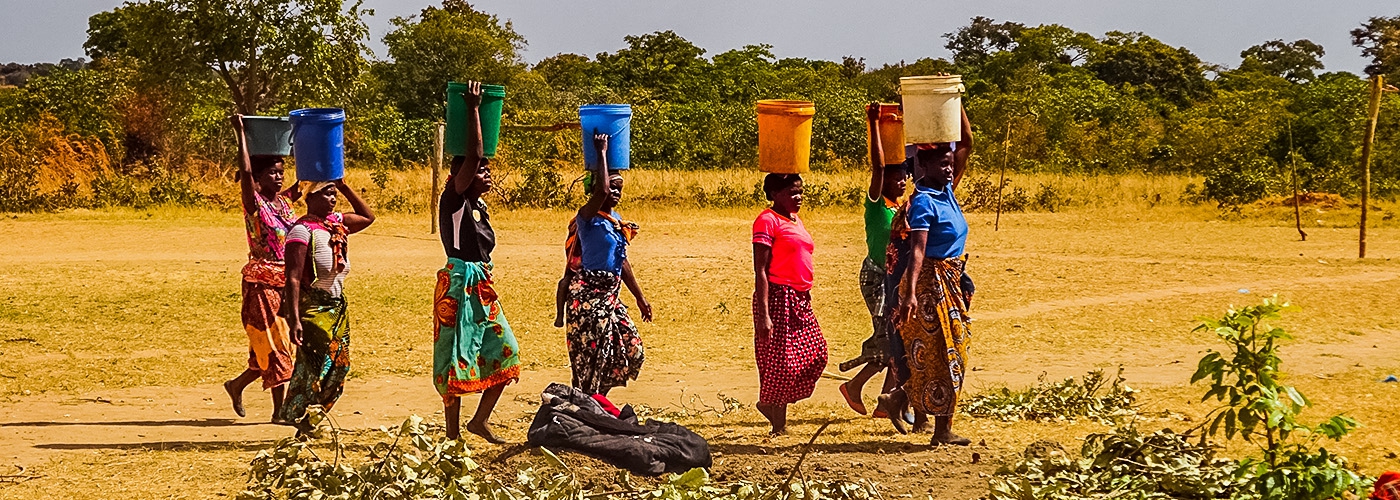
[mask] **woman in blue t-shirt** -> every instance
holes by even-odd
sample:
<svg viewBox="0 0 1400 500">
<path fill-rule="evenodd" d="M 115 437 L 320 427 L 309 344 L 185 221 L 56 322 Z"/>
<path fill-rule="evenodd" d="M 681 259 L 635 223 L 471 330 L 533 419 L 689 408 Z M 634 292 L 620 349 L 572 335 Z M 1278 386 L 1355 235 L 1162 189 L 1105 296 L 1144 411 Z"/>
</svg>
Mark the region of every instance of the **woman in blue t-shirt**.
<svg viewBox="0 0 1400 500">
<path fill-rule="evenodd" d="M 966 313 L 970 299 L 970 288 L 963 285 L 965 261 L 963 257 L 968 227 L 954 192 L 964 173 L 973 144 L 970 123 L 963 111 L 961 139 L 955 143 L 919 144 L 915 164 L 916 188 L 908 203 L 906 219 L 899 224 L 906 233 L 909 252 L 908 264 L 900 281 L 900 299 L 894 317 L 904 352 L 896 353 L 895 365 L 901 372 L 902 390 L 893 391 L 886 400 L 895 410 L 911 404 L 916 415 L 915 431 L 927 429 L 926 415 L 934 416 L 932 444 L 967 445 L 971 441 L 951 432 L 951 420 L 963 382 L 969 336 Z"/>
<path fill-rule="evenodd" d="M 624 221 L 614 209 L 622 197 L 623 180 L 620 175 L 610 175 L 606 160 L 608 135 L 594 132 L 593 146 L 598 150 L 599 170 L 591 173 L 590 198 L 579 210 L 576 217 L 576 243 L 580 254 L 579 271 L 571 273 L 567 305 L 567 341 L 573 378 L 571 385 L 587 393 L 606 395 L 611 388 L 626 385 L 628 380 L 636 380 L 645 357 L 642 341 L 625 305 L 620 298 L 621 285 L 625 284 L 636 300 L 643 321 L 651 322 L 652 310 L 638 285 L 627 257 L 627 247 L 639 228 L 636 224 Z"/>
</svg>

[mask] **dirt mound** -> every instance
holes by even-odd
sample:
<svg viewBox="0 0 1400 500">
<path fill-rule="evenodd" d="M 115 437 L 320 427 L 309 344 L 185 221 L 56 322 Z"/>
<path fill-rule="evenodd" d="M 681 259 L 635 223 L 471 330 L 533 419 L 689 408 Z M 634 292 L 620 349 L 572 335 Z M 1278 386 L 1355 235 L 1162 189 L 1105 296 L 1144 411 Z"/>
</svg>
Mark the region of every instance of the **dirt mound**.
<svg viewBox="0 0 1400 500">
<path fill-rule="evenodd" d="M 1267 198 L 1255 203 L 1261 207 L 1292 207 L 1296 205 L 1333 209 L 1347 205 L 1341 196 L 1333 193 L 1315 192 L 1306 192 L 1293 196 L 1282 196 Z"/>
</svg>

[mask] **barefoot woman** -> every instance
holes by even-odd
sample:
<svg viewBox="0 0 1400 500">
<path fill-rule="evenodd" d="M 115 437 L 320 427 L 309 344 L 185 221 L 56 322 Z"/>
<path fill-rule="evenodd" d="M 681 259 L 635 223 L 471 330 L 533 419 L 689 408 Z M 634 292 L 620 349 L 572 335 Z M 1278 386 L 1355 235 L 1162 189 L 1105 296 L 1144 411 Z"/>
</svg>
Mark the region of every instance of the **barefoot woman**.
<svg viewBox="0 0 1400 500">
<path fill-rule="evenodd" d="M 968 445 L 969 440 L 951 432 L 951 421 L 963 383 L 970 339 L 966 315 L 970 294 L 962 284 L 965 265 L 964 252 L 968 227 L 954 192 L 963 175 L 972 146 L 972 132 L 964 111 L 962 119 L 961 141 L 920 146 L 917 154 L 916 189 L 908 204 L 907 222 L 911 257 L 900 287 L 900 305 L 895 319 L 905 351 L 908 378 L 902 381 L 903 392 L 898 396 L 912 405 L 916 413 L 935 416 L 932 444 Z"/>
<path fill-rule="evenodd" d="M 278 415 L 284 399 L 285 383 L 291 378 L 295 348 L 288 337 L 288 323 L 278 315 L 282 302 L 284 283 L 284 245 L 287 232 L 296 220 L 291 205 L 301 195 L 295 186 L 282 193 L 283 161 L 281 156 L 250 156 L 241 114 L 231 118 L 238 140 L 242 168 L 238 173 L 250 257 L 242 272 L 242 319 L 249 341 L 248 368 L 237 377 L 224 383 L 236 414 L 241 417 L 246 415 L 242 402 L 242 393 L 249 384 L 261 378 L 263 390 L 270 389 L 273 402 L 272 421 L 281 424 Z"/>
<path fill-rule="evenodd" d="M 812 310 L 810 291 L 813 285 L 813 240 L 797 215 L 802 203 L 802 180 L 797 174 L 767 174 L 762 187 L 772 206 L 762 212 L 753 224 L 752 237 L 754 256 L 755 288 L 753 307 L 755 326 L 755 353 L 760 378 L 759 411 L 770 421 L 773 435 L 786 433 L 786 406 L 811 396 L 827 361 L 827 345 Z"/>
<path fill-rule="evenodd" d="M 308 406 L 319 405 L 328 412 L 342 393 L 350 362 L 350 325 L 343 288 L 350 266 L 348 259 L 348 235 L 359 232 L 371 225 L 375 217 L 368 205 L 341 180 L 311 183 L 306 192 L 307 213 L 289 230 L 286 243 L 286 278 L 284 310 L 293 344 L 297 345 L 296 362 L 281 415 L 282 419 L 297 426 L 299 434 L 310 431 L 313 427 L 305 417 Z M 338 193 L 343 193 L 355 212 L 342 214 L 334 211 Z"/>
<path fill-rule="evenodd" d="M 461 94 L 467 105 L 466 155 L 453 157 L 450 176 L 440 198 L 439 211 L 442 243 L 448 262 L 438 273 L 434 302 L 434 385 L 443 398 L 447 438 L 459 439 L 461 395 L 482 392 L 475 415 L 467 425 L 468 431 L 496 444 L 505 443 L 491 432 L 488 421 L 505 387 L 518 379 L 520 373 L 518 344 L 502 310 L 493 286 L 491 256 L 496 240 L 487 209 L 480 197 L 493 187 L 488 159 L 483 154 L 479 114 L 481 95 L 479 82 L 469 82 L 467 91 Z"/>
</svg>

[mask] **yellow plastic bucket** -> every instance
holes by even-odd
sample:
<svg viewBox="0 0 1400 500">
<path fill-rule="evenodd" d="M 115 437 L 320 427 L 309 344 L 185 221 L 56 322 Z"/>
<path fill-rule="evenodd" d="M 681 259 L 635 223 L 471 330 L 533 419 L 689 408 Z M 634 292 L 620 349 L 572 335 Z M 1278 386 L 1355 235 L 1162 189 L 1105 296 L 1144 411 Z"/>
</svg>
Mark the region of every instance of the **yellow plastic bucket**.
<svg viewBox="0 0 1400 500">
<path fill-rule="evenodd" d="M 961 94 L 963 87 L 960 75 L 930 76 L 906 77 L 899 79 L 904 112 L 904 124 L 907 142 L 918 144 L 955 142 L 961 139 Z"/>
<path fill-rule="evenodd" d="M 905 135 L 903 119 L 903 112 L 898 104 L 881 103 L 878 125 L 883 153 L 883 163 L 887 165 L 899 164 L 905 162 Z"/>
<path fill-rule="evenodd" d="M 794 100 L 759 100 L 756 104 L 759 133 L 759 169 L 764 172 L 772 173 L 793 174 L 805 173 L 809 170 L 811 146 L 812 122 L 815 109 L 813 102 Z"/>
</svg>

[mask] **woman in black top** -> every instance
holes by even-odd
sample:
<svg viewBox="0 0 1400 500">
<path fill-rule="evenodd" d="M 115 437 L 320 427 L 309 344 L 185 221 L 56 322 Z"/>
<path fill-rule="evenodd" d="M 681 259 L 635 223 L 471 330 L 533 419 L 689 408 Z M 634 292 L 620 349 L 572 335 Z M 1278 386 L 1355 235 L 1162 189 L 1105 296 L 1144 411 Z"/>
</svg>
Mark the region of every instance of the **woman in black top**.
<svg viewBox="0 0 1400 500">
<path fill-rule="evenodd" d="M 468 431 L 496 444 L 505 443 L 490 431 L 488 420 L 506 385 L 518 380 L 520 371 L 518 346 L 492 286 L 492 265 L 490 254 L 496 244 L 486 205 L 479 198 L 492 188 L 489 161 L 483 154 L 479 114 L 480 82 L 469 82 L 469 90 L 461 95 L 468 107 L 466 133 L 466 155 L 453 157 L 449 178 L 440 198 L 438 213 L 447 265 L 438 272 L 434 301 L 434 385 L 443 398 L 448 439 L 459 439 L 460 399 L 463 394 L 482 393 L 476 413 L 466 427 Z"/>
</svg>

